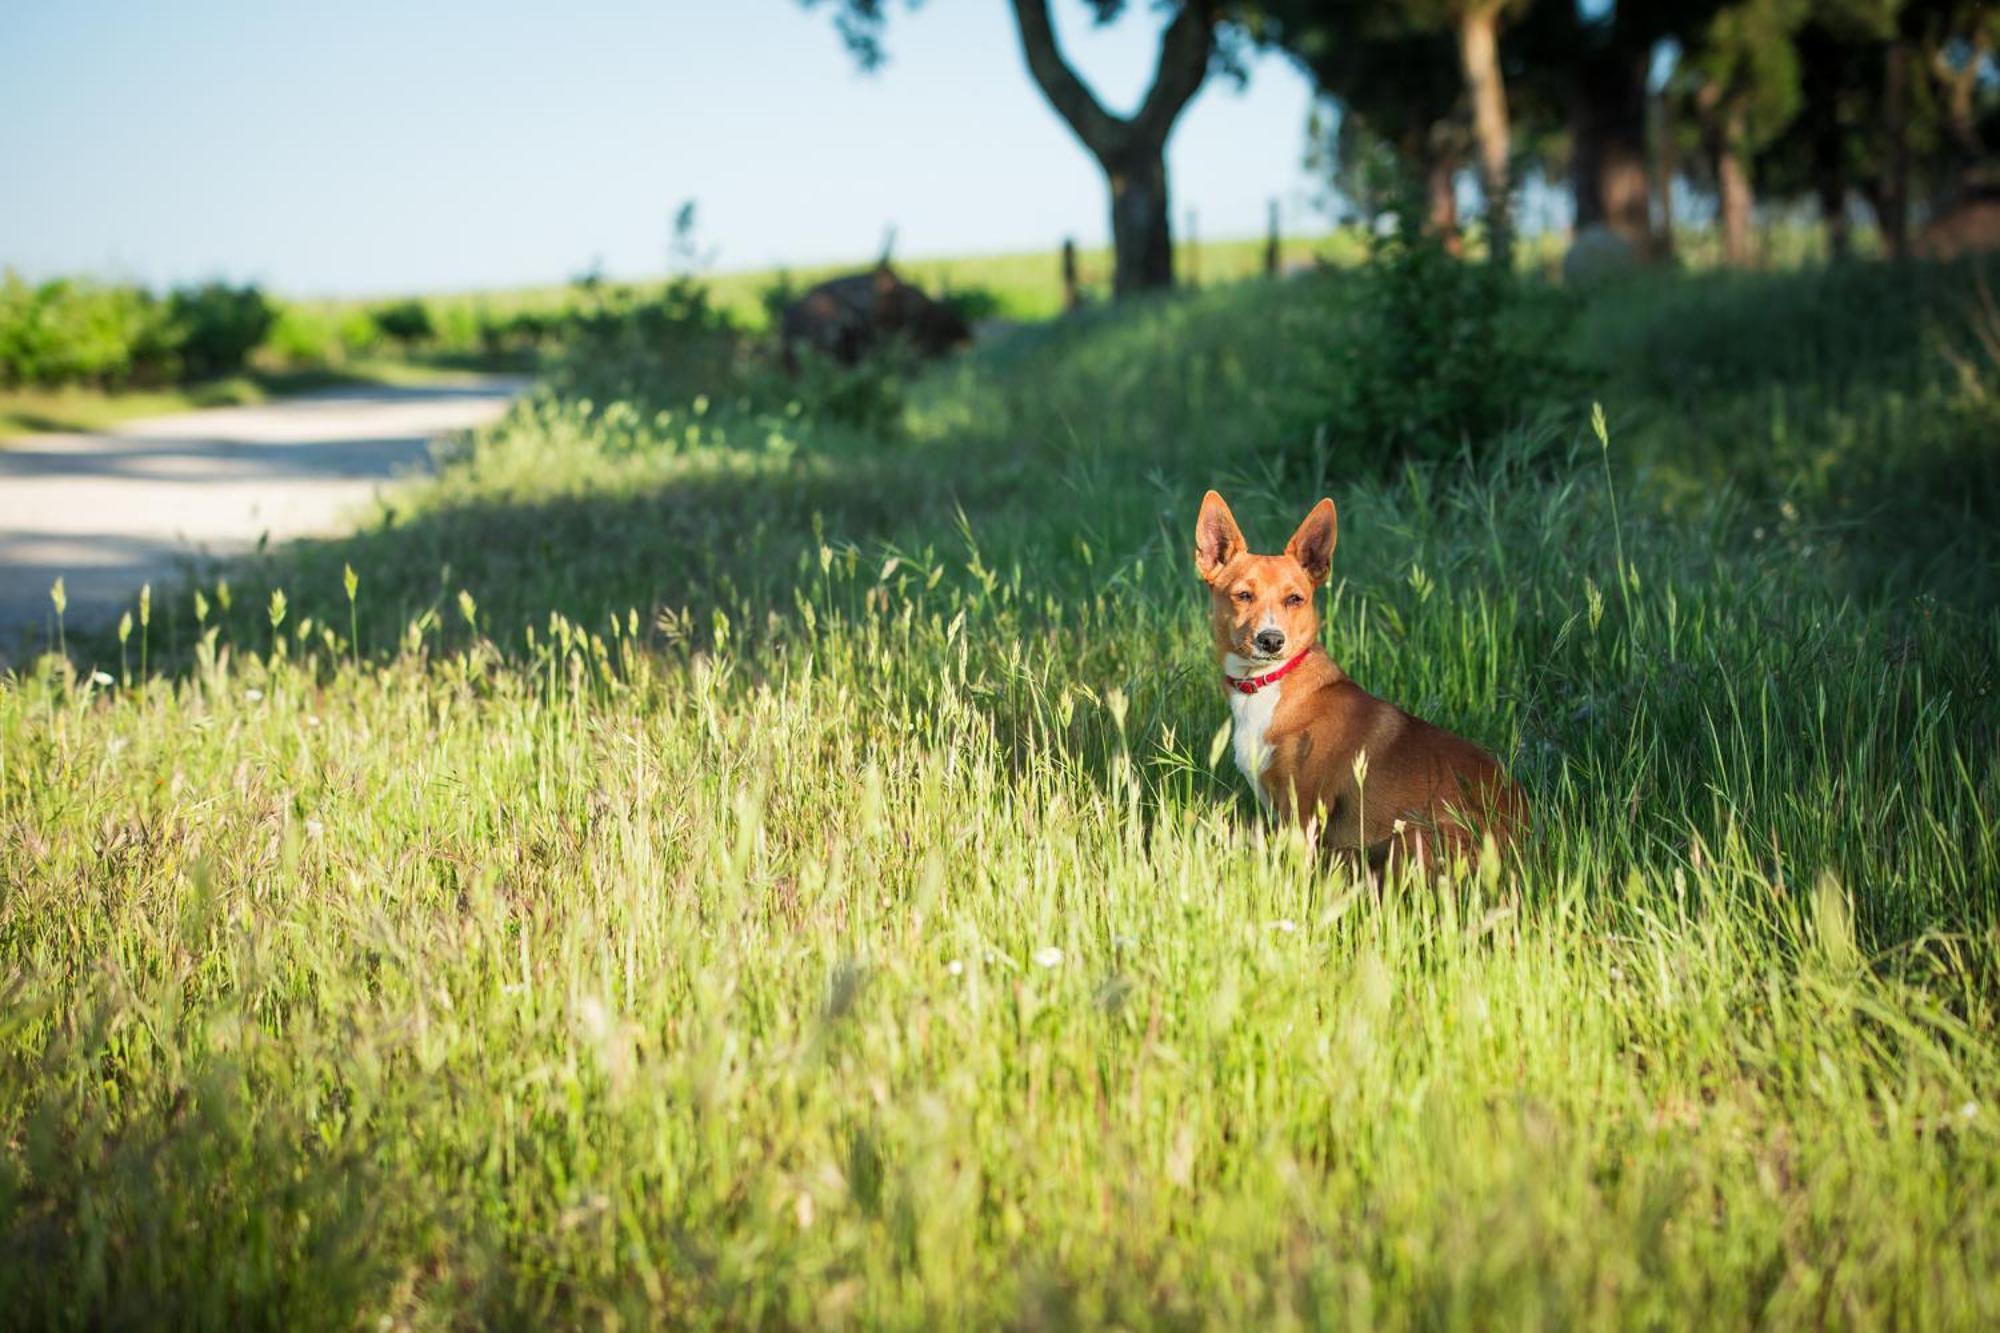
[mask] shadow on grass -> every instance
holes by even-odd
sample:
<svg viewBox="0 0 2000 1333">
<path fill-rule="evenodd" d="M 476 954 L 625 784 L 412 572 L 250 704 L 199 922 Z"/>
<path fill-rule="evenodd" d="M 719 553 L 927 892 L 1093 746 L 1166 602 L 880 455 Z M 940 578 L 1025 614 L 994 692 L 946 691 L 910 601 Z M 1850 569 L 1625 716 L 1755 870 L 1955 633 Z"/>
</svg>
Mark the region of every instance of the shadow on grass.
<svg viewBox="0 0 2000 1333">
<path fill-rule="evenodd" d="M 792 615 L 792 593 L 815 569 L 822 536 L 843 547 L 908 546 L 950 539 L 961 500 L 951 477 L 938 475 L 903 454 L 870 459 L 824 460 L 633 481 L 610 490 L 433 502 L 413 511 L 387 503 L 372 523 L 349 536 L 299 541 L 231 569 L 235 607 L 227 628 L 237 642 L 255 646 L 269 639 L 261 620 L 271 589 L 283 588 L 295 617 L 307 614 L 347 632 L 344 571 L 352 567 L 359 581 L 355 620 L 363 653 L 394 652 L 411 622 L 431 613 L 448 617 L 451 635 L 465 635 L 457 600 L 463 591 L 477 607 L 478 632 L 509 656 L 523 653 L 527 628 L 545 629 L 552 611 L 599 634 L 635 613 L 647 629 L 665 612 L 689 612 L 703 626 L 718 607 L 738 616 L 746 604 Z"/>
</svg>

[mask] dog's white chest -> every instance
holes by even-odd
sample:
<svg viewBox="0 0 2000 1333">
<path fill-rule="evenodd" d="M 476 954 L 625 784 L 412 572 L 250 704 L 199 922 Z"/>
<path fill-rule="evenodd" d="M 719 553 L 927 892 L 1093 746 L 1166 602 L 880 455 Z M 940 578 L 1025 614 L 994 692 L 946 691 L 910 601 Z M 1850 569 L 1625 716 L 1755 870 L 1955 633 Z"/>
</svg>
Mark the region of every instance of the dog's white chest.
<svg viewBox="0 0 2000 1333">
<path fill-rule="evenodd" d="M 1235 762 L 1262 803 L 1269 805 L 1269 797 L 1260 779 L 1270 761 L 1272 752 L 1267 735 L 1280 698 L 1281 684 L 1271 684 L 1250 695 L 1231 689 L 1229 698 L 1232 720 L 1232 737 Z"/>
</svg>

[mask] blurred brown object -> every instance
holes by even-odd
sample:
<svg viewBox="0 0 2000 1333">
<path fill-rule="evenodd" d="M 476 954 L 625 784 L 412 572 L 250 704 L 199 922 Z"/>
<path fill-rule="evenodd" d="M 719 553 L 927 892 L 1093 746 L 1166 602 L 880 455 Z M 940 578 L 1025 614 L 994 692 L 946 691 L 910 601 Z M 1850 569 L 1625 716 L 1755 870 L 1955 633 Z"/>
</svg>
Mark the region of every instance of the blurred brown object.
<svg viewBox="0 0 2000 1333">
<path fill-rule="evenodd" d="M 936 357 L 971 341 L 971 329 L 957 311 L 897 275 L 886 259 L 871 270 L 837 277 L 814 286 L 785 308 L 780 325 L 784 363 L 788 370 L 797 371 L 797 350 L 802 344 L 844 366 L 854 366 L 887 343 L 900 339 L 925 357 Z"/>
<path fill-rule="evenodd" d="M 1970 255 L 2000 250 L 2000 194 L 1982 193 L 1967 197 L 1938 215 L 1922 228 L 1915 240 L 1914 252 L 1921 258 L 1936 260 L 1951 260 Z"/>
</svg>

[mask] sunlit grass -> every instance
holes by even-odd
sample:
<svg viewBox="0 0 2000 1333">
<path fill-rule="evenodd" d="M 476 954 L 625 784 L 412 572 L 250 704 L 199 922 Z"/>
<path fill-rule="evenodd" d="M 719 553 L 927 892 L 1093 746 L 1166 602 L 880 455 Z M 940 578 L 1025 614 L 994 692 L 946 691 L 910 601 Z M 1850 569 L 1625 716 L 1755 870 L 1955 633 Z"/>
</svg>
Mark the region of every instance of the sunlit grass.
<svg viewBox="0 0 2000 1333">
<path fill-rule="evenodd" d="M 263 400 L 265 391 L 245 376 L 183 390 L 162 389 L 107 392 L 81 387 L 50 389 L 23 387 L 0 388 L 0 440 L 37 433 L 100 431 L 134 419 L 170 414 L 202 407 L 235 405 Z"/>
<path fill-rule="evenodd" d="M 0 388 L 0 444 L 9 438 L 52 432 L 96 433 L 138 420 L 204 408 L 249 405 L 292 394 L 371 384 L 410 385 L 472 382 L 476 377 L 465 372 L 379 358 L 353 362 L 337 370 L 285 370 L 261 371 L 175 389 L 127 389 L 108 391 L 79 385 L 53 389 L 24 386 Z"/>
<path fill-rule="evenodd" d="M 1509 440 L 1488 470 L 1359 477 L 1304 423 L 1340 307 L 1257 286 L 1106 318 L 943 371 L 920 387 L 898 441 L 722 404 L 656 415 L 538 398 L 474 440 L 434 484 L 363 530 L 196 590 L 156 590 L 127 647 L 169 669 L 123 685 L 52 656 L 0 688 L 0 1126 L 0 1285 L 23 1323 L 472 1323 L 1572 1326 L 1797 1324 L 1983 1326 L 2000 1316 L 2000 845 L 1992 602 L 1923 600 L 1832 517 L 1716 481 L 1702 495 L 1645 401 L 1609 402 L 1606 448 L 1577 410 Z M 1503 754 L 1536 802 L 1535 836 L 1518 860 L 1379 891 L 1313 863 L 1293 837 L 1262 825 L 1231 769 L 1186 546 L 1201 489 L 1224 488 L 1256 544 L 1276 544 L 1323 484 L 1343 514 L 1326 642 L 1361 681 Z M 1909 409 L 1930 433 L 1976 429 L 1957 399 Z"/>
</svg>

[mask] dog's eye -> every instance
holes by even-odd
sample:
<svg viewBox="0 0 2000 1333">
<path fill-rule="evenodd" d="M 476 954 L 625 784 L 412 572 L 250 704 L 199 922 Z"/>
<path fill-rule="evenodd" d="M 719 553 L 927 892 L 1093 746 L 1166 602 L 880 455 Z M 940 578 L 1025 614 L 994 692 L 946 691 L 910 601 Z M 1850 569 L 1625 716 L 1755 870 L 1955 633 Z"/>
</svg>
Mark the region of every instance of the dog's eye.
<svg viewBox="0 0 2000 1333">
<path fill-rule="evenodd" d="M 1305 600 L 1301 594 L 1293 593 L 1286 597 L 1284 604 L 1289 607 L 1295 607 L 1302 604 Z"/>
<path fill-rule="evenodd" d="M 1234 595 L 1236 601 L 1244 603 L 1248 603 L 1252 600 L 1253 594 L 1248 590 L 1239 590 Z"/>
</svg>

